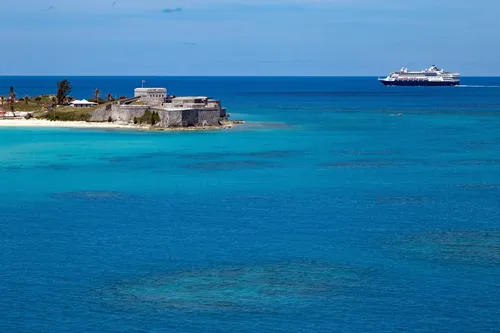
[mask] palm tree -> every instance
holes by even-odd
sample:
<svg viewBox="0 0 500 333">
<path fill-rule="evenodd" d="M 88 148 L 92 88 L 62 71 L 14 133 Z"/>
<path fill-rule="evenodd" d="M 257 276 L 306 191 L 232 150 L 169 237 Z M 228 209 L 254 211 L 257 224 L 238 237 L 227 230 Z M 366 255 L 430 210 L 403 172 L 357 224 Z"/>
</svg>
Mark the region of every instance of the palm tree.
<svg viewBox="0 0 500 333">
<path fill-rule="evenodd" d="M 111 93 L 108 93 L 107 96 L 107 101 L 110 102 L 113 100 L 113 97 Z"/>
<path fill-rule="evenodd" d="M 25 104 L 29 104 L 28 103 L 30 99 L 29 95 L 27 93 L 24 98 Z"/>
<path fill-rule="evenodd" d="M 57 103 L 60 104 L 65 104 L 69 93 L 71 92 L 72 88 L 68 80 L 64 78 L 64 80 L 57 82 L 58 89 L 57 92 Z"/>
<path fill-rule="evenodd" d="M 11 86 L 10 85 L 9 94 L 9 103 L 10 109 L 13 114 L 14 118 L 15 116 L 15 111 L 14 107 L 15 107 L 16 94 L 13 87 Z"/>
<path fill-rule="evenodd" d="M 13 87 L 11 86 L 10 85 L 9 94 L 9 98 L 14 99 L 15 101 L 16 95 L 16 94 Z"/>
<path fill-rule="evenodd" d="M 53 113 L 53 120 L 57 119 L 56 118 L 55 114 L 55 110 L 57 106 L 57 101 L 56 97 L 52 97 L 51 100 L 51 106 Z"/>
<path fill-rule="evenodd" d="M 4 96 L 0 96 L 1 105 L 3 106 L 5 98 Z"/>
<path fill-rule="evenodd" d="M 94 91 L 94 95 L 95 97 L 96 103 L 99 103 L 100 91 L 97 87 Z"/>
<path fill-rule="evenodd" d="M 15 99 L 14 97 L 10 97 L 9 99 L 9 103 L 10 109 L 14 117 L 16 116 L 15 113 Z"/>
</svg>

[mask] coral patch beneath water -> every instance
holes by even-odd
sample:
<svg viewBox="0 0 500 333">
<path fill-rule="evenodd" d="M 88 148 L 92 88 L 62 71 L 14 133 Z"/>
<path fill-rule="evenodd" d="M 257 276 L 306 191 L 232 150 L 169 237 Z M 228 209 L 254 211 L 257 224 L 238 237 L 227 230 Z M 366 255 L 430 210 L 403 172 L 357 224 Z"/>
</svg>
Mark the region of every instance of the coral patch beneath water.
<svg viewBox="0 0 500 333">
<path fill-rule="evenodd" d="M 125 194 L 120 192 L 114 191 L 77 191 L 73 192 L 61 192 L 53 194 L 53 197 L 58 198 L 62 198 L 85 199 L 92 199 L 96 200 L 109 199 L 114 199 L 121 198 L 125 196 Z"/>
<path fill-rule="evenodd" d="M 278 310 L 290 307 L 297 307 L 325 297 L 342 297 L 348 289 L 359 285 L 361 270 L 313 262 L 296 262 L 294 263 L 260 264 L 243 266 L 228 266 L 184 271 L 161 275 L 157 275 L 121 284 L 114 288 L 116 297 L 126 302 L 146 302 L 162 307 L 199 311 L 218 311 L 223 310 L 246 311 L 261 311 Z"/>
<path fill-rule="evenodd" d="M 408 237 L 398 241 L 398 244 L 405 253 L 409 253 L 421 259 L 443 262 L 448 262 L 461 264 L 482 265 L 493 266 L 500 265 L 500 231 L 494 230 L 492 231 L 482 230 L 480 231 L 447 231 L 421 234 Z"/>
</svg>

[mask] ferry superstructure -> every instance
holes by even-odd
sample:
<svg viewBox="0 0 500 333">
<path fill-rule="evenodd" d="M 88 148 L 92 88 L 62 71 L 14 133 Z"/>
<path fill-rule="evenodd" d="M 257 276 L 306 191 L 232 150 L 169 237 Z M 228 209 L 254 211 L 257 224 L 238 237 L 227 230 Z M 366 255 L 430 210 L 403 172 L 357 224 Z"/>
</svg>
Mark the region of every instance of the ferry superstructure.
<svg viewBox="0 0 500 333">
<path fill-rule="evenodd" d="M 455 86 L 460 84 L 460 74 L 453 72 L 447 72 L 434 65 L 423 71 L 410 71 L 406 68 L 402 68 L 401 70 L 390 73 L 387 77 L 378 79 L 383 84 L 389 86 Z"/>
</svg>

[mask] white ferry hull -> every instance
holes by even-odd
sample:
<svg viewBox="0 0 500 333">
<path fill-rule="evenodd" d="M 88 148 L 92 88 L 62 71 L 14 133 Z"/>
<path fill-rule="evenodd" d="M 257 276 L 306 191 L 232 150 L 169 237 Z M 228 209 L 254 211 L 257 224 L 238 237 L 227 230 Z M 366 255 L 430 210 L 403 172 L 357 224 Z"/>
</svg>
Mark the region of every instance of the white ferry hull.
<svg viewBox="0 0 500 333">
<path fill-rule="evenodd" d="M 383 79 L 379 81 L 386 86 L 456 86 L 460 84 L 460 81 L 415 81 L 397 80 L 399 81 L 393 80 L 387 80 Z"/>
<path fill-rule="evenodd" d="M 422 71 L 410 71 L 406 68 L 402 68 L 401 70 L 390 73 L 386 78 L 379 78 L 379 81 L 386 86 L 456 86 L 460 84 L 460 73 L 447 72 L 433 65 L 431 67 Z"/>
</svg>

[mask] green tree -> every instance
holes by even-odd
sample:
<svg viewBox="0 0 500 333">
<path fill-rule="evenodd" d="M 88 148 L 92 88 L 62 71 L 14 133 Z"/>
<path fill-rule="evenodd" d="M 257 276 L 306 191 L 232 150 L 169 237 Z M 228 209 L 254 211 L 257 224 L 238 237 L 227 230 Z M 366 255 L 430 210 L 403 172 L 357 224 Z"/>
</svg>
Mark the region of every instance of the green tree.
<svg viewBox="0 0 500 333">
<path fill-rule="evenodd" d="M 40 103 L 42 99 L 40 96 L 36 96 L 38 97 L 34 97 L 36 98 L 34 99 L 37 105 L 40 105 Z"/>
<path fill-rule="evenodd" d="M 113 97 L 111 93 L 108 93 L 107 96 L 107 100 L 108 102 L 112 102 L 113 101 Z"/>
<path fill-rule="evenodd" d="M 15 99 L 11 97 L 9 100 L 9 104 L 11 112 L 12 112 L 14 117 L 15 117 Z"/>
<path fill-rule="evenodd" d="M 2 106 L 3 106 L 5 99 L 5 97 L 4 96 L 0 96 L 0 101 Z"/>
<path fill-rule="evenodd" d="M 100 91 L 97 87 L 94 91 L 95 102 L 98 103 L 99 103 Z"/>
<path fill-rule="evenodd" d="M 57 99 L 56 97 L 52 97 L 51 100 L 51 106 L 53 114 L 53 120 L 56 120 L 56 115 L 55 110 L 57 106 Z"/>
<path fill-rule="evenodd" d="M 10 85 L 9 94 L 10 95 L 8 95 L 10 99 L 14 99 L 15 101 L 16 95 L 14 88 L 11 86 Z"/>
<path fill-rule="evenodd" d="M 57 82 L 58 89 L 56 97 L 57 99 L 57 103 L 60 104 L 65 104 L 68 94 L 71 92 L 72 88 L 68 80 L 64 78 L 64 80 Z"/>
<path fill-rule="evenodd" d="M 24 98 L 25 105 L 26 103 L 27 105 L 30 99 L 29 95 L 27 93 Z"/>
<path fill-rule="evenodd" d="M 9 101 L 10 109 L 13 114 L 14 118 L 16 116 L 15 113 L 15 106 L 16 94 L 14 89 L 11 85 L 10 87 L 9 92 Z"/>
</svg>

